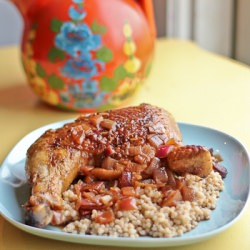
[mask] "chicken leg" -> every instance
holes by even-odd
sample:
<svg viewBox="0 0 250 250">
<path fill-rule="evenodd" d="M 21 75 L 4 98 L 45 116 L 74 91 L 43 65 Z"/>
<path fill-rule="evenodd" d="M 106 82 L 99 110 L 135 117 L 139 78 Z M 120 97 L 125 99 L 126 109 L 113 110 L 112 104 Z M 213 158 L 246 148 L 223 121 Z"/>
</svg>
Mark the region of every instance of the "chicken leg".
<svg viewBox="0 0 250 250">
<path fill-rule="evenodd" d="M 34 226 L 43 227 L 49 224 L 61 224 L 53 219 L 55 211 L 60 211 L 62 204 L 62 192 L 65 191 L 74 180 L 82 169 L 87 168 L 91 173 L 92 178 L 97 178 L 105 180 L 112 180 L 121 177 L 123 170 L 129 166 L 139 172 L 151 165 L 155 158 L 157 150 L 163 145 L 171 143 L 177 148 L 182 147 L 182 139 L 180 131 L 172 115 L 168 112 L 160 108 L 147 104 L 142 104 L 135 107 L 131 107 L 103 112 L 90 114 L 83 114 L 73 122 L 65 125 L 61 128 L 54 130 L 48 130 L 28 149 L 27 153 L 26 170 L 28 179 L 31 186 L 31 195 L 25 206 L 27 213 L 27 223 Z M 179 155 L 178 160 L 178 172 L 180 169 L 181 157 Z M 206 162 L 210 162 L 210 154 L 206 154 L 204 157 L 209 158 Z"/>
</svg>

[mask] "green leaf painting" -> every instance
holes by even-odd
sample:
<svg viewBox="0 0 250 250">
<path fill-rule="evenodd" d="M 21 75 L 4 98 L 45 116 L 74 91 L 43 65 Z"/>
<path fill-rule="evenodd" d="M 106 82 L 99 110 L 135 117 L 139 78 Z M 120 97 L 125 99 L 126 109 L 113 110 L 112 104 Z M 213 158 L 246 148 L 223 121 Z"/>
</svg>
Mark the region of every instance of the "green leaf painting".
<svg viewBox="0 0 250 250">
<path fill-rule="evenodd" d="M 51 21 L 50 28 L 53 32 L 57 33 L 60 32 L 61 27 L 63 23 L 62 21 L 55 18 L 54 17 Z"/>
<path fill-rule="evenodd" d="M 101 78 L 100 82 L 100 86 L 102 90 L 103 91 L 107 91 L 107 92 L 115 90 L 118 84 L 118 82 L 113 79 L 106 76 L 105 76 Z"/>
<path fill-rule="evenodd" d="M 104 46 L 105 47 L 103 47 L 96 52 L 96 57 L 97 59 L 102 61 L 104 62 L 108 62 L 112 60 L 113 56 L 112 50 L 111 50 L 108 48 Z"/>
<path fill-rule="evenodd" d="M 62 79 L 58 77 L 54 74 L 50 75 L 48 78 L 48 82 L 51 87 L 51 88 L 56 89 L 62 89 L 64 87 L 64 83 Z"/>
<path fill-rule="evenodd" d="M 116 80 L 117 81 L 118 81 L 130 76 L 130 75 L 123 66 L 124 65 L 121 65 L 117 67 L 114 72 L 114 77 Z"/>
<path fill-rule="evenodd" d="M 104 34 L 106 32 L 107 28 L 104 26 L 98 23 L 97 20 L 94 20 L 91 25 L 91 28 L 94 33 L 100 34 Z"/>
<path fill-rule="evenodd" d="M 38 63 L 36 65 L 36 72 L 38 76 L 42 78 L 46 77 L 46 72 L 42 66 Z"/>
<path fill-rule="evenodd" d="M 109 110 L 115 108 L 115 105 L 113 105 L 108 103 L 106 104 L 105 104 L 99 107 L 100 112 L 101 111 L 104 111 Z"/>
<path fill-rule="evenodd" d="M 48 55 L 48 57 L 49 61 L 54 62 L 59 59 L 59 60 L 63 60 L 65 57 L 65 52 L 61 50 L 54 47 L 52 47 L 49 52 Z"/>
</svg>

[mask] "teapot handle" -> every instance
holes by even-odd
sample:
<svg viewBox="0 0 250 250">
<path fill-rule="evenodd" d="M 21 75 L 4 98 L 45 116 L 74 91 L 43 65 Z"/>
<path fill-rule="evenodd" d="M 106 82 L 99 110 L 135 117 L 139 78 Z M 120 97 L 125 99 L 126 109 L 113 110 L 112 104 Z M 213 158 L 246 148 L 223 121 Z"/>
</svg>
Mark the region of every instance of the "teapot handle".
<svg viewBox="0 0 250 250">
<path fill-rule="evenodd" d="M 154 9 L 152 0 L 137 0 L 138 3 L 141 7 L 143 11 L 144 12 L 149 24 L 149 26 L 151 33 L 155 38 L 156 34 L 156 28 L 154 14 Z"/>
</svg>

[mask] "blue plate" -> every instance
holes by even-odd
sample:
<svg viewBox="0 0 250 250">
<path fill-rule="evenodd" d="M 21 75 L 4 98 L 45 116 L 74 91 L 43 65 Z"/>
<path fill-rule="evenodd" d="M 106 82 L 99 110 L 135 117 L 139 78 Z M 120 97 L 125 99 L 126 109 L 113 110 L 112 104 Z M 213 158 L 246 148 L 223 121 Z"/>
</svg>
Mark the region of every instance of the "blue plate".
<svg viewBox="0 0 250 250">
<path fill-rule="evenodd" d="M 202 241 L 220 233 L 235 223 L 243 213 L 249 201 L 250 177 L 250 163 L 249 156 L 244 146 L 236 139 L 231 136 L 217 130 L 205 127 L 190 124 L 180 123 L 179 124 L 183 137 L 184 144 L 190 144 L 201 145 L 214 149 L 215 153 L 220 153 L 224 160 L 223 165 L 228 169 L 228 174 L 225 180 L 225 189 L 221 194 L 217 204 L 217 208 L 212 212 L 210 220 L 200 222 L 196 228 L 180 237 L 170 238 L 152 238 L 148 237 L 130 238 L 119 238 L 103 236 L 81 235 L 65 233 L 54 227 L 49 227 L 42 229 L 32 227 L 24 224 L 24 213 L 22 206 L 29 197 L 29 188 L 26 183 L 25 172 L 25 166 L 26 152 L 29 146 L 46 130 L 52 128 L 57 128 L 70 121 L 68 120 L 47 125 L 38 129 L 33 131 L 18 142 L 5 159 L 0 170 L 0 211 L 2 216 L 13 225 L 29 233 L 43 237 L 64 241 L 86 244 L 134 247 L 162 247 L 184 245 Z"/>
</svg>

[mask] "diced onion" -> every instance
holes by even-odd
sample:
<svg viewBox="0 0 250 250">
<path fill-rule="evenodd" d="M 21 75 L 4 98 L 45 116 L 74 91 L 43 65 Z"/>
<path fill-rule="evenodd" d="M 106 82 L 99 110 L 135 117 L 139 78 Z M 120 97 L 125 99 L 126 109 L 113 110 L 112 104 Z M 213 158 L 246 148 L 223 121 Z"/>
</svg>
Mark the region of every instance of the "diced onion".
<svg viewBox="0 0 250 250">
<path fill-rule="evenodd" d="M 156 183 L 167 183 L 168 179 L 168 176 L 165 170 L 165 168 L 158 168 L 154 170 L 153 173 L 153 177 Z"/>
</svg>

